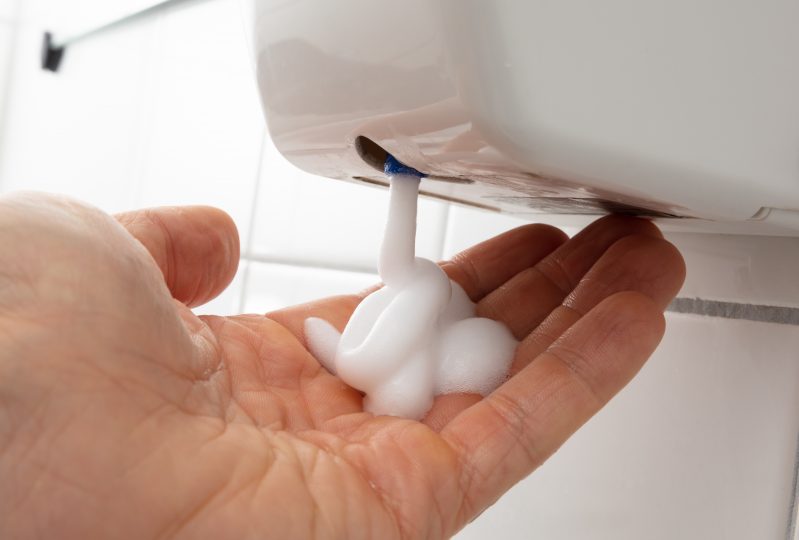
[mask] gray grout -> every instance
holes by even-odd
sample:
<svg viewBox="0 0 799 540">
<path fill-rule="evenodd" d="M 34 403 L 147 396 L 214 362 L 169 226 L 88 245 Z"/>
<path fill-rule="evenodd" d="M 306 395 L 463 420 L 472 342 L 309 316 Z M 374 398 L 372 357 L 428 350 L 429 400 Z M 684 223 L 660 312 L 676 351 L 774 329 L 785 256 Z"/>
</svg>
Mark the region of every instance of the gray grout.
<svg viewBox="0 0 799 540">
<path fill-rule="evenodd" d="M 758 322 L 766 322 L 799 326 L 799 308 L 778 306 L 748 304 L 710 300 L 698 298 L 677 298 L 668 306 L 667 310 L 674 313 L 695 314 L 721 318 L 746 320 Z"/>
<path fill-rule="evenodd" d="M 272 256 L 252 254 L 243 254 L 242 260 L 252 262 L 286 266 L 309 268 L 324 270 L 339 271 L 344 271 L 358 273 L 376 274 L 378 269 L 374 266 L 332 262 L 321 262 L 300 258 L 296 258 L 280 256 Z"/>
</svg>

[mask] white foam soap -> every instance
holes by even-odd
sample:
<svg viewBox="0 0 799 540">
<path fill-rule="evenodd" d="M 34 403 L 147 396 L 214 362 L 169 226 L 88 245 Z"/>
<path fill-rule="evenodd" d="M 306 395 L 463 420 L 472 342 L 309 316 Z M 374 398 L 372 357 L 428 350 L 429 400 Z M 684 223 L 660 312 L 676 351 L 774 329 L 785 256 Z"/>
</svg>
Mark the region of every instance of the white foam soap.
<svg viewBox="0 0 799 540">
<path fill-rule="evenodd" d="M 399 174 L 391 177 L 389 214 L 379 260 L 378 269 L 385 286 L 364 299 L 354 312 L 342 335 L 323 319 L 310 318 L 305 321 L 305 332 L 309 349 L 329 371 L 351 386 L 365 393 L 364 409 L 374 414 L 421 419 L 432 405 L 434 396 L 458 392 L 488 394 L 505 380 L 518 343 L 507 328 L 499 322 L 475 316 L 475 306 L 460 286 L 450 280 L 441 268 L 430 260 L 415 257 L 417 203 L 420 180 L 418 176 Z"/>
</svg>

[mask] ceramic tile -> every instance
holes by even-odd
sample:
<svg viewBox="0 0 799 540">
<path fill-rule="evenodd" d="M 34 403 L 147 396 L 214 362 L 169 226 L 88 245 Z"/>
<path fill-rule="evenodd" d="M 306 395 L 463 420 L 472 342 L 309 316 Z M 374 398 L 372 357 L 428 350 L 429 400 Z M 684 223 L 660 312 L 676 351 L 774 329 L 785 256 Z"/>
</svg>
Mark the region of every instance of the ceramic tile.
<svg viewBox="0 0 799 540">
<path fill-rule="evenodd" d="M 142 205 L 183 204 L 206 204 L 222 208 L 232 216 L 239 227 L 242 243 L 246 246 L 264 131 L 264 125 L 239 10 L 236 2 L 208 2 L 170 13 L 163 20 L 163 44 L 159 53 L 154 104 L 148 114 L 152 119 L 148 134 L 147 157 L 142 172 L 139 197 Z"/>
<path fill-rule="evenodd" d="M 15 18 L 18 0 L 0 0 L 0 21 L 10 21 Z"/>
<path fill-rule="evenodd" d="M 213 315 L 224 316 L 237 315 L 241 313 L 241 301 L 244 281 L 244 277 L 247 273 L 248 261 L 241 261 L 236 275 L 229 286 L 216 298 L 205 304 L 194 309 L 194 313 L 200 315 Z"/>
<path fill-rule="evenodd" d="M 667 335 L 659 350 L 631 384 L 545 464 L 460 534 L 460 540 L 483 538 L 523 538 L 615 540 L 706 539 L 744 540 L 785 538 L 791 497 L 799 408 L 799 327 L 669 314 Z"/>
<path fill-rule="evenodd" d="M 12 22 L 4 20 L 0 13 L 0 133 L 2 133 L 5 109 L 5 99 L 8 85 L 10 84 L 9 78 L 12 58 L 14 38 L 14 27 Z"/>
<path fill-rule="evenodd" d="M 373 274 L 259 263 L 251 263 L 246 285 L 244 311 L 248 313 L 262 313 L 330 296 L 359 292 L 379 282 L 379 278 Z"/>
<path fill-rule="evenodd" d="M 142 81 L 148 79 L 155 51 L 154 26 L 110 32 L 92 46 L 74 47 L 65 58 L 62 72 L 56 75 L 42 71 L 38 65 L 43 27 L 27 24 L 21 26 L 8 98 L 9 103 L 0 162 L 0 181 L 4 190 L 33 189 L 63 193 L 80 198 L 109 211 L 128 209 L 136 205 L 136 172 L 141 161 L 141 143 L 147 123 L 142 113 L 148 97 L 142 90 Z"/>
<path fill-rule="evenodd" d="M 450 211 L 444 246 L 444 256 L 448 258 L 469 247 L 519 226 L 529 223 L 526 219 L 500 214 L 488 211 L 458 206 L 453 206 Z"/>
<path fill-rule="evenodd" d="M 731 302 L 794 307 L 799 307 L 799 238 L 695 234 L 667 234 L 667 238 L 679 248 L 685 258 L 688 270 L 685 284 L 680 293 L 681 297 L 696 297 Z"/>
<path fill-rule="evenodd" d="M 260 256 L 271 256 L 339 267 L 344 266 L 372 271 L 375 267 L 387 212 L 388 192 L 384 189 L 313 176 L 298 169 L 286 161 L 272 145 L 268 143 L 266 151 L 256 216 L 252 252 Z M 446 216 L 446 204 L 424 199 L 419 204 L 417 239 L 417 255 L 436 260 L 440 259 L 443 232 Z"/>
</svg>

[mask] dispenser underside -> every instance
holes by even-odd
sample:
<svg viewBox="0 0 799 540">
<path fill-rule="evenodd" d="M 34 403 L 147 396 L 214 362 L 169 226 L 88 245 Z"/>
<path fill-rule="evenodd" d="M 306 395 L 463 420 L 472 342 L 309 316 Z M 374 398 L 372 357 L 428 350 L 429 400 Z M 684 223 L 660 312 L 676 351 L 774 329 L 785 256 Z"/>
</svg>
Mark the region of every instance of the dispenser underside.
<svg viewBox="0 0 799 540">
<path fill-rule="evenodd" d="M 799 224 L 799 3 L 771 0 L 755 3 L 712 0 L 577 2 L 446 0 L 303 2 L 256 0 L 255 34 L 259 82 L 270 132 L 279 150 L 297 166 L 318 175 L 385 186 L 385 177 L 370 164 L 369 151 L 388 152 L 428 175 L 421 190 L 430 196 L 517 215 L 626 213 L 647 216 L 701 230 L 795 234 Z"/>
</svg>

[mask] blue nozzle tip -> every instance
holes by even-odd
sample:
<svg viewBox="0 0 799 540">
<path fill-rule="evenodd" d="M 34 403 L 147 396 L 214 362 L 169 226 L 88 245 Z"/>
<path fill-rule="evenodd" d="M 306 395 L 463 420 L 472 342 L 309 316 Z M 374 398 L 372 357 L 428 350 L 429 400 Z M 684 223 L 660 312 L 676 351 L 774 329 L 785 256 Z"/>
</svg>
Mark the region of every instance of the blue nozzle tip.
<svg viewBox="0 0 799 540">
<path fill-rule="evenodd" d="M 402 163 L 390 154 L 388 154 L 384 166 L 384 171 L 388 176 L 401 175 L 414 176 L 420 178 L 424 178 L 425 174 L 413 168 Z"/>
</svg>

